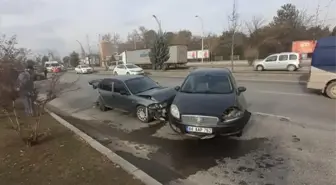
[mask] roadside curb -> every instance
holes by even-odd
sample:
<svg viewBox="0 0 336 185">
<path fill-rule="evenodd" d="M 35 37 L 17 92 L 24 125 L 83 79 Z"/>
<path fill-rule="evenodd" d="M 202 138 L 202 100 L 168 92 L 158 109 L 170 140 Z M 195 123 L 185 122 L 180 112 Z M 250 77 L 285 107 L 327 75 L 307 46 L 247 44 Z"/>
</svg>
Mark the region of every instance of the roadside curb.
<svg viewBox="0 0 336 185">
<path fill-rule="evenodd" d="M 140 169 L 135 166 L 115 153 L 111 150 L 101 144 L 97 141 L 74 126 L 56 114 L 46 109 L 47 112 L 55 119 L 61 124 L 73 132 L 84 140 L 93 148 L 108 158 L 109 160 L 118 165 L 127 172 L 147 185 L 161 185 L 163 184 L 159 182 Z"/>
</svg>

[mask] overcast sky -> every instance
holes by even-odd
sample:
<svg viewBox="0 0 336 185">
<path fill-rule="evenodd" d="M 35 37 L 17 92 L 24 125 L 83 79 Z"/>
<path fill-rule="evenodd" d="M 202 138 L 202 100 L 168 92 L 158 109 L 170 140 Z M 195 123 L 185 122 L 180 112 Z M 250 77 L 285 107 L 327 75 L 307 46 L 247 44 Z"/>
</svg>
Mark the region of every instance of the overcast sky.
<svg viewBox="0 0 336 185">
<path fill-rule="evenodd" d="M 35 50 L 46 49 L 56 50 L 62 55 L 66 54 L 73 50 L 79 51 L 79 47 L 75 40 L 79 40 L 86 45 L 86 35 L 88 35 L 91 46 L 96 47 L 99 34 L 117 32 L 125 39 L 128 32 L 140 26 L 144 26 L 149 29 L 157 29 L 157 25 L 152 16 L 154 14 L 161 20 L 163 29 L 167 31 L 177 31 L 183 29 L 191 30 L 195 34 L 201 34 L 201 28 L 200 21 L 194 17 L 198 15 L 203 18 L 205 32 L 221 33 L 228 25 L 227 17 L 232 8 L 232 0 L 0 0 L 0 33 L 4 33 L 8 35 L 16 34 L 21 45 Z M 336 25 L 336 13 L 331 10 L 336 10 L 336 1 L 328 0 L 238 0 L 237 8 L 240 15 L 240 20 L 248 20 L 253 16 L 263 16 L 266 20 L 270 21 L 280 6 L 286 3 L 293 3 L 299 8 L 305 9 L 314 15 L 319 1 L 321 9 L 320 19 L 325 19 L 327 16 L 327 24 Z"/>
</svg>

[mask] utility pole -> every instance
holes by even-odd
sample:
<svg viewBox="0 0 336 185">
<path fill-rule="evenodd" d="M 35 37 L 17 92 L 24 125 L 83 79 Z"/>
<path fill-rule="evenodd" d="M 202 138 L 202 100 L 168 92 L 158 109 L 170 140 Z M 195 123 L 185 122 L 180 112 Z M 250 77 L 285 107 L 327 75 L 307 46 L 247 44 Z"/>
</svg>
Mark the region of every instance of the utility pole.
<svg viewBox="0 0 336 185">
<path fill-rule="evenodd" d="M 88 45 L 88 49 L 89 53 L 87 57 L 88 57 L 89 66 L 91 66 L 91 56 L 92 52 L 91 54 L 91 48 L 89 42 L 89 37 L 87 33 L 86 37 L 87 45 Z"/>
<path fill-rule="evenodd" d="M 202 54 L 201 61 L 203 64 L 204 60 L 204 25 L 203 20 L 200 16 L 196 15 L 195 17 L 199 19 L 201 23 L 202 34 L 201 41 L 201 46 Z"/>
<path fill-rule="evenodd" d="M 156 21 L 158 25 L 159 29 L 159 34 L 162 34 L 162 31 L 161 22 L 157 17 L 156 15 L 152 15 Z"/>
<path fill-rule="evenodd" d="M 238 16 L 237 9 L 236 0 L 233 0 L 233 7 L 232 12 L 230 17 L 229 15 L 229 20 L 231 23 L 231 30 L 232 34 L 231 51 L 231 70 L 234 71 L 234 62 L 233 58 L 234 54 L 235 38 L 236 30 L 237 32 L 238 22 Z"/>
</svg>

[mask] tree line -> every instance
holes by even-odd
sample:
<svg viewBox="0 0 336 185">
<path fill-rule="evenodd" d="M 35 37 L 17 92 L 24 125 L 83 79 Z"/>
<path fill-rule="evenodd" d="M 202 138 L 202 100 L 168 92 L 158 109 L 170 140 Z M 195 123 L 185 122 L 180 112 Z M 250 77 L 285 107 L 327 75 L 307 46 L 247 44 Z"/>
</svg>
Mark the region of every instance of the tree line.
<svg viewBox="0 0 336 185">
<path fill-rule="evenodd" d="M 303 10 L 298 9 L 294 4 L 285 4 L 277 10 L 276 14 L 270 22 L 266 23 L 265 18 L 256 16 L 244 22 L 236 19 L 229 20 L 236 26 L 228 29 L 219 34 L 208 33 L 204 38 L 204 48 L 210 50 L 210 60 L 230 60 L 232 47 L 234 52 L 234 56 L 238 56 L 241 59 L 250 59 L 263 58 L 273 53 L 291 51 L 292 42 L 298 40 L 315 40 L 325 36 L 336 35 L 336 26 L 332 27 L 324 24 L 324 20 L 319 20 L 317 15 L 309 15 Z M 119 53 L 126 50 L 147 49 L 152 48 L 156 40 L 158 32 L 154 30 L 149 30 L 141 25 L 138 29 L 134 29 L 128 36 L 126 41 L 122 41 L 119 34 L 106 34 L 102 36 L 102 40 L 110 42 L 117 46 Z M 193 35 L 191 31 L 186 29 L 175 32 L 166 32 L 164 35 L 168 45 L 187 45 L 189 50 L 201 50 L 201 36 Z"/>
</svg>

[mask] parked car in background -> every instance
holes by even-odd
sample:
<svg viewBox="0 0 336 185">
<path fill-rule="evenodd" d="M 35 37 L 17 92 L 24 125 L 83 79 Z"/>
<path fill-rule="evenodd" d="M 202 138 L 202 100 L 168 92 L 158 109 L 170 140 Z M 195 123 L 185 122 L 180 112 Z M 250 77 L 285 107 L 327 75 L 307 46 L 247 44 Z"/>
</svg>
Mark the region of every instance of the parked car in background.
<svg viewBox="0 0 336 185">
<path fill-rule="evenodd" d="M 144 74 L 144 70 L 138 66 L 133 64 L 120 64 L 116 66 L 113 70 L 113 74 L 116 75 L 142 75 Z"/>
<path fill-rule="evenodd" d="M 298 53 L 290 52 L 285 52 L 287 53 L 282 53 L 274 54 L 269 56 L 265 59 L 261 61 L 256 61 L 254 64 L 254 69 L 258 71 L 271 70 L 282 70 L 295 71 L 302 67 L 301 64 L 300 56 Z"/>
<path fill-rule="evenodd" d="M 158 84 L 150 78 L 146 76 L 138 75 L 120 75 L 111 78 L 99 79 L 90 81 L 89 83 L 94 89 L 98 89 L 99 95 L 97 103 L 101 111 L 105 111 L 109 108 L 115 108 L 124 110 L 130 112 L 135 113 L 138 119 L 142 122 L 148 123 L 154 119 L 159 120 L 167 120 L 167 114 L 168 106 L 172 102 L 176 92 L 174 88 L 163 87 Z"/>
<path fill-rule="evenodd" d="M 93 68 L 87 65 L 78 65 L 75 69 L 76 73 L 79 74 L 86 74 L 93 73 Z"/>
<path fill-rule="evenodd" d="M 241 136 L 244 128 L 250 118 L 251 114 L 247 109 L 247 104 L 243 92 L 245 92 L 247 88 L 238 86 L 230 70 L 226 69 L 214 69 L 198 69 L 190 73 L 186 78 L 181 87 L 179 86 L 176 87 L 177 93 L 170 107 L 169 116 L 169 124 L 174 131 L 180 133 L 190 136 L 197 137 L 203 139 L 208 139 L 217 136 Z"/>
</svg>

